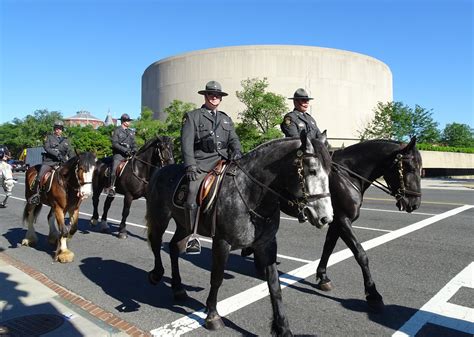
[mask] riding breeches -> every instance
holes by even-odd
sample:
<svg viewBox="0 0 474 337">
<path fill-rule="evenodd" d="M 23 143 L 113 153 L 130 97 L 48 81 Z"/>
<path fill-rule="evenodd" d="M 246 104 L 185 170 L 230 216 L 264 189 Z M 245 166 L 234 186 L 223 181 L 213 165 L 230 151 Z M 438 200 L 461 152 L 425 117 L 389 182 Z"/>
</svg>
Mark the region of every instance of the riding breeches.
<svg viewBox="0 0 474 337">
<path fill-rule="evenodd" d="M 197 180 L 193 181 L 189 181 L 188 186 L 188 192 L 185 206 L 189 208 L 195 208 L 197 204 L 196 200 L 200 185 L 201 185 L 202 181 L 207 174 L 209 172 L 201 172 L 197 174 Z"/>
</svg>

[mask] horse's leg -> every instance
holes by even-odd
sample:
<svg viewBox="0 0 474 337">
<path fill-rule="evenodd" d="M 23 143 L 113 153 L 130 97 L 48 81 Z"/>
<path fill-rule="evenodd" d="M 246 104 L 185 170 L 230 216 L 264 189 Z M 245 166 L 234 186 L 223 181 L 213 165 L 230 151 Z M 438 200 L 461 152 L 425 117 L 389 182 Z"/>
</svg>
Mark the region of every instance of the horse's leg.
<svg viewBox="0 0 474 337">
<path fill-rule="evenodd" d="M 176 230 L 169 244 L 170 254 L 172 273 L 172 288 L 174 299 L 180 301 L 184 300 L 188 297 L 186 291 L 183 286 L 179 270 L 179 258 L 180 250 L 178 246 L 178 242 L 184 239 L 188 234 L 185 227 L 176 222 Z"/>
<path fill-rule="evenodd" d="M 216 330 L 225 326 L 220 316 L 217 311 L 217 299 L 218 291 L 222 283 L 224 274 L 225 266 L 226 265 L 230 250 L 230 245 L 226 241 L 213 239 L 212 254 L 213 259 L 212 263 L 211 280 L 211 288 L 206 302 L 207 312 L 207 316 L 205 320 L 205 325 L 208 330 Z"/>
<path fill-rule="evenodd" d="M 338 239 L 340 236 L 340 230 L 341 222 L 339 218 L 334 218 L 333 222 L 329 226 L 325 241 L 321 258 L 317 268 L 316 275 L 316 280 L 318 288 L 324 291 L 329 291 L 333 289 L 333 286 L 331 281 L 326 274 L 328 261 L 334 249 Z"/>
<path fill-rule="evenodd" d="M 119 229 L 118 238 L 121 239 L 126 239 L 128 236 L 126 228 L 126 220 L 130 212 L 130 208 L 133 200 L 133 196 L 129 193 L 125 193 L 124 198 L 122 214 L 122 217 Z"/>
<path fill-rule="evenodd" d="M 37 215 L 43 204 L 33 205 L 26 203 L 23 214 L 23 223 L 27 222 L 28 228 L 25 237 L 22 241 L 20 245 L 27 246 L 34 246 L 37 244 L 38 240 L 34 227 L 34 223 Z M 39 210 L 37 212 L 36 210 L 38 206 Z"/>
<path fill-rule="evenodd" d="M 384 306 L 383 299 L 376 289 L 376 287 L 371 275 L 369 267 L 369 263 L 367 255 L 365 251 L 357 239 L 353 231 L 350 220 L 346 219 L 342 224 L 340 233 L 341 237 L 348 247 L 352 252 L 359 265 L 360 265 L 364 280 L 364 285 L 365 289 L 366 299 L 370 308 L 377 311 L 381 311 Z"/>
<path fill-rule="evenodd" d="M 60 235 L 55 224 L 55 219 L 52 207 L 49 212 L 47 217 L 48 221 L 49 229 L 48 239 L 48 243 L 53 246 L 58 244 L 58 240 Z"/>
<path fill-rule="evenodd" d="M 110 228 L 107 222 L 108 211 L 109 211 L 111 204 L 114 199 L 114 197 L 107 196 L 103 207 L 103 213 L 102 215 L 100 224 L 99 229 L 101 232 L 106 233 L 110 232 Z"/>
<path fill-rule="evenodd" d="M 284 312 L 280 282 L 276 263 L 277 251 L 277 246 L 276 237 L 263 248 L 259 247 L 255 248 L 255 257 L 258 258 L 258 263 L 262 269 L 264 267 L 265 276 L 269 290 L 273 313 L 272 330 L 272 335 L 281 336 L 293 336 L 289 326 L 288 320 Z"/>
<path fill-rule="evenodd" d="M 65 214 L 64 210 L 59 206 L 54 207 L 54 213 L 56 220 L 59 229 L 60 235 L 59 239 L 57 243 L 57 248 L 55 253 L 54 260 L 59 262 L 64 263 L 72 262 L 74 258 L 74 253 L 68 249 L 67 244 L 67 240 L 70 230 L 70 226 L 65 224 Z"/>
<path fill-rule="evenodd" d="M 77 232 L 77 228 L 79 216 L 79 204 L 76 208 L 69 211 L 70 217 L 70 225 L 71 227 L 69 233 L 68 238 L 71 239 L 73 235 Z"/>
<path fill-rule="evenodd" d="M 95 226 L 98 222 L 99 217 L 98 208 L 100 199 L 100 195 L 103 189 L 103 186 L 99 183 L 95 183 L 94 181 L 93 186 L 94 186 L 93 191 L 92 201 L 93 205 L 93 214 L 91 219 L 90 220 L 91 225 Z"/>
</svg>

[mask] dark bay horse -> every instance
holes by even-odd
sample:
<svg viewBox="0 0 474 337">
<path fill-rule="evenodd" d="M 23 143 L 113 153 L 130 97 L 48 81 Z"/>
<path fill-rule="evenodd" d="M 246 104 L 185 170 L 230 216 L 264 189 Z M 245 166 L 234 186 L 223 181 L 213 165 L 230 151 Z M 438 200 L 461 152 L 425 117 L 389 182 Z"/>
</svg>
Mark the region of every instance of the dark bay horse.
<svg viewBox="0 0 474 337">
<path fill-rule="evenodd" d="M 416 139 L 412 138 L 408 144 L 384 140 L 372 140 L 353 145 L 341 150 L 335 151 L 333 157 L 333 165 L 330 177 L 330 189 L 334 211 L 334 219 L 328 230 L 321 259 L 317 269 L 316 278 L 320 289 L 327 291 L 333 288 L 327 273 L 327 264 L 338 239 L 341 238 L 352 252 L 362 271 L 366 297 L 369 306 L 376 310 L 383 309 L 383 297 L 378 293 L 370 272 L 367 254 L 357 239 L 351 224 L 358 219 L 365 191 L 373 184 L 396 198 L 396 206 L 401 210 L 409 213 L 419 208 L 421 203 L 421 175 L 422 163 L 421 156 L 416 147 Z M 376 179 L 383 177 L 388 186 L 377 183 Z"/>
<path fill-rule="evenodd" d="M 149 179 L 155 170 L 169 164 L 174 164 L 173 149 L 173 142 L 171 137 L 163 136 L 159 136 L 144 144 L 134 156 L 127 163 L 121 175 L 117 175 L 116 183 L 115 184 L 117 193 L 124 195 L 122 217 L 119 229 L 118 238 L 127 239 L 126 220 L 130 212 L 130 208 L 133 200 L 145 196 Z M 90 221 L 92 225 L 96 225 L 99 217 L 98 208 L 100 195 L 105 187 L 108 186 L 112 160 L 111 156 L 98 161 L 96 170 L 93 180 L 93 214 Z M 105 201 L 99 229 L 105 232 L 109 230 L 107 219 L 108 212 L 114 197 L 107 196 Z"/>
<path fill-rule="evenodd" d="M 41 188 L 40 193 L 41 203 L 34 205 L 26 203 L 23 214 L 23 222 L 28 224 L 28 229 L 25 237 L 22 241 L 22 245 L 29 246 L 34 246 L 38 240 L 34 228 L 35 223 L 43 204 L 50 206 L 51 208 L 48 214 L 49 232 L 48 241 L 52 244 L 56 244 L 56 250 L 54 256 L 54 260 L 64 263 L 73 261 L 74 257 L 74 253 L 67 248 L 67 240 L 72 237 L 77 230 L 77 226 L 79 217 L 79 210 L 82 200 L 86 198 L 92 194 L 92 179 L 96 160 L 96 156 L 90 152 L 84 152 L 70 159 L 57 168 L 50 176 L 45 183 L 45 188 Z M 25 197 L 27 201 L 34 193 L 31 188 L 36 176 L 39 171 L 40 165 L 30 168 L 26 171 L 25 188 Z M 69 213 L 70 220 L 68 225 L 65 222 L 65 214 Z M 55 225 L 55 219 L 58 227 L 58 230 Z"/>
<path fill-rule="evenodd" d="M 303 133 L 301 138 L 290 138 L 274 140 L 259 146 L 235 163 L 231 163 L 223 179 L 216 205 L 215 215 L 216 223 L 214 228 L 211 224 L 207 215 L 199 226 L 199 234 L 206 236 L 213 236 L 212 255 L 211 288 L 206 302 L 207 316 L 205 323 L 206 328 L 214 330 L 225 326 L 216 308 L 218 291 L 222 283 L 226 263 L 231 250 L 251 247 L 261 255 L 260 263 L 265 269 L 265 274 L 270 294 L 273 312 L 272 333 L 281 336 L 292 336 L 288 321 L 284 312 L 280 285 L 276 263 L 276 234 L 279 227 L 281 202 L 297 205 L 299 211 L 307 216 L 311 224 L 320 227 L 330 223 L 333 217 L 333 212 L 330 200 L 328 176 L 330 169 L 330 159 L 328 151 L 324 145 L 325 135 L 320 139 L 310 140 Z M 173 195 L 184 173 L 184 167 L 180 165 L 169 165 L 156 172 L 150 181 L 147 201 L 146 218 L 148 230 L 148 239 L 155 258 L 154 269 L 149 272 L 149 281 L 155 285 L 162 279 L 164 272 L 161 257 L 162 237 L 172 217 L 176 223 L 176 231 L 169 244 L 172 269 L 172 289 L 175 299 L 183 299 L 188 296 L 181 282 L 178 263 L 179 253 L 178 242 L 187 235 L 184 225 L 184 211 L 173 203 Z"/>
</svg>

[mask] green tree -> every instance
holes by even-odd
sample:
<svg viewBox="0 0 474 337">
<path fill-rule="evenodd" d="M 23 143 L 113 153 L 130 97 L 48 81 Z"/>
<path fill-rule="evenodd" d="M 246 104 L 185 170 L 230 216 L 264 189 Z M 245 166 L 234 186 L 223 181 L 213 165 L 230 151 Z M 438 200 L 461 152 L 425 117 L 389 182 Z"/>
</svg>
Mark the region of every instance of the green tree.
<svg viewBox="0 0 474 337">
<path fill-rule="evenodd" d="M 474 147 L 474 131 L 469 125 L 465 124 L 455 123 L 450 123 L 452 124 L 447 124 L 443 131 L 442 137 L 441 141 L 445 144 L 449 146 L 458 147 Z"/>
<path fill-rule="evenodd" d="M 112 154 L 111 146 L 110 131 L 110 127 L 99 127 L 97 131 L 91 126 L 89 125 L 84 127 L 78 126 L 67 127 L 67 133 L 75 150 L 79 152 L 83 152 L 88 151 L 96 153 L 97 158 L 101 158 L 109 156 Z M 100 128 L 104 128 L 108 132 L 103 132 Z"/>
<path fill-rule="evenodd" d="M 165 133 L 166 127 L 165 123 L 162 121 L 153 119 L 153 112 L 148 107 L 143 107 L 140 117 L 136 121 L 132 122 L 132 127 L 136 129 L 136 138 L 137 146 L 140 147 L 148 141 L 154 138 L 159 134 Z"/>
<path fill-rule="evenodd" d="M 164 109 L 164 112 L 166 116 L 166 128 L 164 134 L 168 136 L 173 138 L 174 150 L 174 157 L 176 162 L 182 162 L 181 149 L 181 142 L 180 137 L 182 122 L 185 113 L 196 109 L 196 105 L 192 103 L 187 102 L 183 102 L 179 100 L 173 100 L 169 106 Z"/>
<path fill-rule="evenodd" d="M 417 105 L 414 110 L 400 102 L 389 102 L 385 103 L 379 102 L 374 110 L 374 117 L 359 133 L 360 138 L 365 139 L 374 139 L 378 138 L 385 139 L 391 139 L 399 141 L 408 141 L 411 137 L 416 136 L 419 142 L 435 143 L 439 138 L 439 132 L 437 128 L 437 123 L 433 121 L 431 110 L 427 110 Z"/>
<path fill-rule="evenodd" d="M 243 124 L 248 124 L 255 125 L 261 134 L 265 134 L 281 122 L 283 114 L 288 110 L 287 106 L 285 102 L 285 97 L 271 92 L 266 91 L 269 85 L 266 77 L 262 80 L 256 78 L 240 81 L 243 88 L 242 92 L 237 90 L 236 94 L 237 98 L 247 107 L 243 112 L 239 113 Z"/>
</svg>

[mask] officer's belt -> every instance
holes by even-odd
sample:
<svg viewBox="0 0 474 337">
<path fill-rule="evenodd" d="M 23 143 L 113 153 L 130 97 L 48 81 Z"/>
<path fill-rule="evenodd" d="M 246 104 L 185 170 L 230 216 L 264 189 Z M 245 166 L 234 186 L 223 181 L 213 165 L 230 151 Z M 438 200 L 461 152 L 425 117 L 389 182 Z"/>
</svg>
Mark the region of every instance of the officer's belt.
<svg viewBox="0 0 474 337">
<path fill-rule="evenodd" d="M 214 152 L 218 150 L 226 149 L 228 144 L 226 143 L 228 142 L 220 142 L 214 143 L 214 141 L 204 140 L 202 141 L 194 144 L 195 151 L 196 150 L 200 150 L 206 153 L 210 153 Z"/>
</svg>

